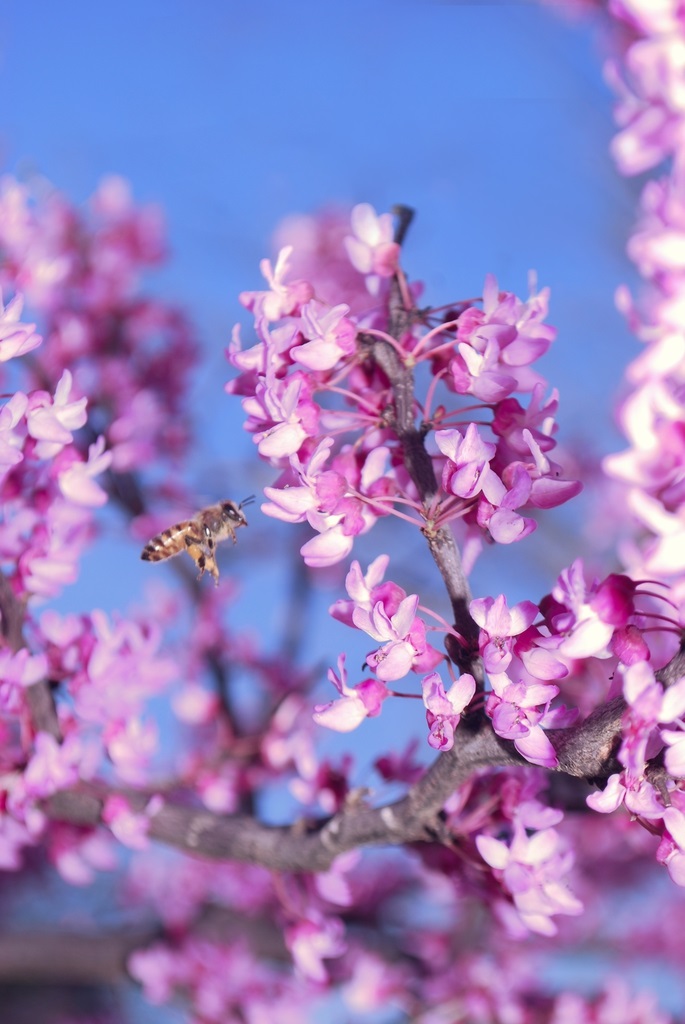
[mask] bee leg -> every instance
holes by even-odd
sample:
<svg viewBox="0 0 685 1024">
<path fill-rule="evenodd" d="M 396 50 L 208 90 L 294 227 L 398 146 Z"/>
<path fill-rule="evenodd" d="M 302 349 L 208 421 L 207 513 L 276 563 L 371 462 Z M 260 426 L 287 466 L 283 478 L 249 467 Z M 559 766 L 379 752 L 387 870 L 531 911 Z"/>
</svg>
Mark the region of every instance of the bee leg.
<svg viewBox="0 0 685 1024">
<path fill-rule="evenodd" d="M 214 563 L 213 555 L 209 554 L 209 559 L 210 565 L 208 565 L 208 553 L 203 538 L 193 535 L 186 534 L 185 539 L 186 550 L 200 571 L 198 578 L 201 578 L 208 567 L 214 576 L 214 573 L 211 568 L 211 563 Z"/>
</svg>

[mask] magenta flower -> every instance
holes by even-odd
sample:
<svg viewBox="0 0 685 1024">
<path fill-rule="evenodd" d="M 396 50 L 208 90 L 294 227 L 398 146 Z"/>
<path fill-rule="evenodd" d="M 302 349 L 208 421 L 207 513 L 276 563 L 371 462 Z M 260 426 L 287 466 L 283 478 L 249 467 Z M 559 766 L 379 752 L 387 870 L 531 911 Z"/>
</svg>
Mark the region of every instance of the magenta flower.
<svg viewBox="0 0 685 1024">
<path fill-rule="evenodd" d="M 632 775 L 627 771 L 611 775 L 603 791 L 590 794 L 586 799 L 587 806 L 600 813 L 611 813 L 624 803 L 631 814 L 653 820 L 658 820 L 663 816 L 664 806 L 660 796 L 652 784 L 642 777 Z"/>
<path fill-rule="evenodd" d="M 437 431 L 435 437 L 437 446 L 447 459 L 442 473 L 442 485 L 447 492 L 468 499 L 472 498 L 483 489 L 491 470 L 489 461 L 495 453 L 495 444 L 483 441 L 475 423 L 470 423 L 464 435 L 458 429 L 442 430 Z"/>
<path fill-rule="evenodd" d="M 87 462 L 79 461 L 71 461 L 67 468 L 58 472 L 58 483 L 62 494 L 74 504 L 89 507 L 99 507 L 106 503 L 108 495 L 95 479 L 110 466 L 112 459 L 112 452 L 104 452 L 105 440 L 101 435 L 98 440 L 89 446 Z"/>
<path fill-rule="evenodd" d="M 351 213 L 351 224 L 354 235 L 345 237 L 344 244 L 351 263 L 361 274 L 374 275 L 366 280 L 370 290 L 374 295 L 378 290 L 378 278 L 390 278 L 397 270 L 400 252 L 400 247 L 393 240 L 394 225 L 391 213 L 378 215 L 370 204 L 362 203 L 354 207 Z"/>
<path fill-rule="evenodd" d="M 432 668 L 441 661 L 443 656 L 428 645 L 425 640 L 425 625 L 416 615 L 419 595 L 410 595 L 402 600 L 394 614 L 390 617 L 379 600 L 370 611 L 356 606 L 353 615 L 353 624 L 381 643 L 381 647 L 367 655 L 367 662 L 381 680 L 387 682 L 401 678 L 412 670 L 419 671 Z"/>
<path fill-rule="evenodd" d="M 354 610 L 358 607 L 370 612 L 375 604 L 380 600 L 388 615 L 394 614 L 401 602 L 407 595 L 403 589 L 391 581 L 382 582 L 390 559 L 388 555 L 382 553 L 369 566 L 367 572 L 363 576 L 360 564 L 356 560 L 352 562 L 345 581 L 346 590 L 351 600 L 338 599 L 329 609 L 330 616 L 354 628 Z"/>
<path fill-rule="evenodd" d="M 307 438 L 315 435 L 318 429 L 319 409 L 310 399 L 311 387 L 304 374 L 299 373 L 282 380 L 269 375 L 257 385 L 254 396 L 243 399 L 243 406 L 250 418 L 245 428 L 254 432 L 254 438 L 261 456 L 270 459 L 280 459 L 296 454 Z"/>
<path fill-rule="evenodd" d="M 543 728 L 549 714 L 549 704 L 559 691 L 557 686 L 544 683 L 512 682 L 505 673 L 489 675 L 494 692 L 488 695 L 486 702 L 486 713 L 492 718 L 493 728 L 498 735 L 513 741 L 517 750 L 532 763 L 553 768 L 558 764 L 556 753 Z"/>
<path fill-rule="evenodd" d="M 529 601 L 524 601 L 508 609 L 505 595 L 500 595 L 496 598 L 485 598 L 473 600 L 470 605 L 470 611 L 473 618 L 480 627 L 479 648 L 487 673 L 505 672 L 511 661 L 514 645 L 514 638 L 523 632 L 533 623 L 539 612 L 538 606 Z"/>
<path fill-rule="evenodd" d="M 535 933 L 548 936 L 556 934 L 557 927 L 551 918 L 557 914 L 578 915 L 583 911 L 583 905 L 568 889 L 562 880 L 572 867 L 574 855 L 566 850 L 558 833 L 554 828 L 543 829 L 529 836 L 523 827 L 515 824 L 513 838 L 509 847 L 502 840 L 486 835 L 478 835 L 475 841 L 480 854 L 493 870 L 495 876 L 510 895 L 522 921 L 529 930 Z"/>
<path fill-rule="evenodd" d="M 271 289 L 267 292 L 243 292 L 240 296 L 241 303 L 255 314 L 256 319 L 263 317 L 268 321 L 274 322 L 295 312 L 313 297 L 313 288 L 305 281 L 296 281 L 286 285 L 284 279 L 287 274 L 292 247 L 288 245 L 279 252 L 275 268 L 272 268 L 271 260 L 265 259 L 260 262 L 260 269 Z"/>
<path fill-rule="evenodd" d="M 84 762 L 84 749 L 80 738 L 75 734 L 69 734 L 61 744 L 52 736 L 44 732 L 36 734 L 34 751 L 24 772 L 23 779 L 27 794 L 35 798 L 44 798 L 61 789 L 65 789 L 75 784 L 79 779 Z"/>
<path fill-rule="evenodd" d="M 339 918 L 317 916 L 316 920 L 312 918 L 304 919 L 286 929 L 285 936 L 286 944 L 292 956 L 297 971 L 306 978 L 318 983 L 326 982 L 328 975 L 322 960 L 341 957 L 348 947 L 344 935 L 344 925 Z"/>
<path fill-rule="evenodd" d="M 464 673 L 452 683 L 446 692 L 438 672 L 432 672 L 423 678 L 422 683 L 423 702 L 426 708 L 426 717 L 429 728 L 428 743 L 436 750 L 450 750 L 454 742 L 454 732 L 458 725 L 461 714 L 474 696 L 476 686 L 474 678 L 469 673 Z"/>
<path fill-rule="evenodd" d="M 45 392 L 37 391 L 30 394 L 27 415 L 27 432 L 40 443 L 36 447 L 36 453 L 39 458 L 51 458 L 73 440 L 73 431 L 78 429 L 86 423 L 87 417 L 86 407 L 87 399 L 83 397 L 75 401 L 69 401 L 73 380 L 71 373 L 65 369 L 56 388 L 54 398 Z"/>
<path fill-rule="evenodd" d="M 331 370 L 342 359 L 354 352 L 357 329 L 353 322 L 347 318 L 349 307 L 345 303 L 329 308 L 316 300 L 312 300 L 302 308 L 302 333 L 306 341 L 292 350 L 292 358 L 298 363 L 313 371 Z"/>
<path fill-rule="evenodd" d="M 19 321 L 23 305 L 23 297 L 18 294 L 4 307 L 2 301 L 2 293 L 0 290 L 0 362 L 4 362 L 27 353 L 39 346 L 42 341 L 42 337 L 36 333 L 34 324 L 24 324 Z"/>
<path fill-rule="evenodd" d="M 657 852 L 657 860 L 666 866 L 670 876 L 677 885 L 685 887 L 685 813 L 678 807 L 672 806 L 665 809 L 663 813 L 663 819 L 665 830 Z"/>
<path fill-rule="evenodd" d="M 347 674 L 345 666 L 345 655 L 341 654 L 338 660 L 339 675 L 332 669 L 328 669 L 328 679 L 340 693 L 340 699 L 315 707 L 313 716 L 315 723 L 339 732 L 348 732 L 357 728 L 366 717 L 374 717 L 380 714 L 383 701 L 390 695 L 387 688 L 379 679 L 368 678 L 352 688 L 347 685 Z"/>
<path fill-rule="evenodd" d="M 139 813 L 132 810 L 124 796 L 112 795 L 106 799 L 102 813 L 102 820 L 107 825 L 114 836 L 124 845 L 134 850 L 144 850 L 148 848 L 149 844 L 148 832 L 151 818 L 163 807 L 163 799 L 158 795 L 151 798 L 148 802 L 143 812 Z"/>
</svg>

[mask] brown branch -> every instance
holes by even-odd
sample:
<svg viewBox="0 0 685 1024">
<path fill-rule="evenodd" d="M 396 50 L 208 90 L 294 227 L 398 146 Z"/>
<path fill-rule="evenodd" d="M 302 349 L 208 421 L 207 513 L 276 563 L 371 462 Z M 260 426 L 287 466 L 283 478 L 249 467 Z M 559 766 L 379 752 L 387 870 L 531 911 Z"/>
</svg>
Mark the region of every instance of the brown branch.
<svg viewBox="0 0 685 1024">
<path fill-rule="evenodd" d="M 353 795 L 344 809 L 329 819 L 306 822 L 301 821 L 289 826 L 268 826 L 247 815 L 224 816 L 169 800 L 150 818 L 149 837 L 190 853 L 214 859 L 243 861 L 281 870 L 309 872 L 326 870 L 340 853 L 366 846 L 394 846 L 423 841 L 434 841 L 441 830 L 441 810 L 448 797 L 476 771 L 488 767 L 527 764 L 510 743 L 498 737 L 485 721 L 479 732 L 464 730 L 463 742 L 441 756 L 404 798 L 382 807 L 371 807 Z M 93 827 L 100 823 L 105 791 L 90 787 L 58 793 L 47 801 L 46 809 L 52 819 Z M 150 794 L 126 795 L 135 810 L 142 811 Z"/>
<path fill-rule="evenodd" d="M 454 748 L 440 755 L 422 778 L 397 802 L 371 808 L 360 796 L 352 794 L 346 806 L 332 818 L 298 822 L 287 826 L 268 826 L 248 815 L 223 816 L 167 798 L 161 809 L 150 818 L 149 837 L 192 854 L 213 859 L 249 862 L 277 870 L 307 872 L 327 870 L 335 858 L 345 852 L 367 846 L 394 846 L 443 840 L 442 808 L 450 795 L 480 769 L 529 765 L 510 742 L 498 737 L 484 715 L 462 721 Z M 557 774 L 600 784 L 622 767 L 616 758 L 626 704 L 619 696 L 596 710 L 576 728 L 548 732 L 558 756 Z M 85 787 L 61 792 L 47 801 L 46 809 L 51 818 L 90 828 L 100 824 L 103 803 L 110 790 Z M 133 808 L 142 812 L 151 794 L 126 794 Z M 672 675 L 669 665 L 658 674 Z M 683 651 L 675 656 L 682 665 Z"/>
</svg>

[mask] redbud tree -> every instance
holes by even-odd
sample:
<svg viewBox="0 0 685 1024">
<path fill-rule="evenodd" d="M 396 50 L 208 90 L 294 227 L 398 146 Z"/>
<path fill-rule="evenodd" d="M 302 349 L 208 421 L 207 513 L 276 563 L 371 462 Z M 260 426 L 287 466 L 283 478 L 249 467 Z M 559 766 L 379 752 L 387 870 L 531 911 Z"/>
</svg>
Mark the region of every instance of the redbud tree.
<svg viewBox="0 0 685 1024">
<path fill-rule="evenodd" d="M 296 563 L 292 607 L 321 572 L 334 581 L 329 614 L 363 644 L 362 660 L 335 649 L 322 667 L 293 636 L 293 614 L 276 649 L 258 620 L 249 634 L 234 625 L 239 589 L 226 556 L 216 588 L 183 551 L 190 528 L 210 553 L 214 537 L 194 521 L 200 505 L 183 472 L 197 454 L 187 383 L 201 353 L 183 313 L 141 293 L 140 274 L 165 256 L 162 222 L 154 209 L 138 209 L 121 179 L 104 180 L 85 211 L 6 176 L 0 195 L 1 362 L 0 461 L 3 513 L 0 531 L 0 858 L 5 906 L 58 876 L 70 887 L 96 887 L 112 876 L 110 916 L 65 926 L 42 909 L 42 927 L 0 934 L 0 976 L 5 984 L 57 985 L 35 1020 L 129 1020 L 118 992 L 131 991 L 198 1024 L 319 1019 L 523 1024 L 670 1021 L 656 994 L 636 992 L 625 975 L 643 960 L 677 965 L 685 952 L 677 912 L 685 879 L 685 671 L 681 619 L 685 590 L 685 332 L 682 69 L 685 16 L 675 1 L 616 0 L 611 9 L 621 28 L 610 73 L 619 93 L 614 153 L 623 174 L 650 171 L 629 252 L 647 283 L 642 295 L 619 291 L 619 306 L 643 345 L 617 413 L 627 446 L 603 461 L 597 501 L 616 542 L 604 568 L 582 552 L 526 600 L 470 592 L 471 570 L 485 547 L 492 562 L 502 545 L 531 544 L 549 509 L 573 501 L 582 488 L 557 448 L 558 389 L 540 375 L 538 362 L 556 340 L 544 287 L 519 298 L 490 275 L 478 297 L 448 294 L 439 309 L 422 303 L 422 287 L 405 269 L 413 212 L 404 207 L 378 214 L 370 205 L 290 223 L 290 240 L 260 266 L 266 284 L 239 296 L 254 325 L 235 329 L 227 349 L 226 401 L 241 406 L 258 468 L 217 496 L 239 502 L 257 480 L 260 492 L 237 543 L 258 564 L 265 522 L 281 521 Z M 178 521 L 179 555 L 167 567 L 151 567 L 149 598 L 129 612 L 60 611 L 59 599 L 98 552 L 97 531 L 112 520 L 139 546 Z M 409 543 L 441 583 L 437 600 L 412 590 L 397 555 Z M 373 777 L 360 780 L 347 739 L 367 731 L 374 746 Z M 566 968 L 572 957 L 606 961 L 607 971 L 582 990 Z M 382 722 L 399 703 L 412 732 L 407 746 Z"/>
</svg>

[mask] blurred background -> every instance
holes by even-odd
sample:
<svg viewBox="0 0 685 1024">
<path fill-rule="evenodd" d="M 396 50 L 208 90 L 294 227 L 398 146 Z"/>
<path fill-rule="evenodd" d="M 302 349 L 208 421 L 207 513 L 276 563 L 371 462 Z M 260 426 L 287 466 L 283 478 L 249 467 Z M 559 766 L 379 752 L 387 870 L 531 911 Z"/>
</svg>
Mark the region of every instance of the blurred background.
<svg viewBox="0 0 685 1024">
<path fill-rule="evenodd" d="M 222 391 L 230 370 L 223 354 L 235 320 L 246 320 L 237 300 L 239 291 L 263 287 L 257 262 L 273 252 L 270 237 L 282 218 L 370 201 L 380 213 L 401 202 L 417 210 L 402 261 L 410 277 L 425 282 L 425 303 L 437 305 L 480 294 L 485 273 L 495 273 L 502 288 L 527 297 L 529 270 L 552 292 L 550 318 L 560 336 L 540 368 L 561 393 L 559 440 L 589 472 L 594 454 L 622 447 L 610 417 L 624 366 L 638 351 L 613 303 L 616 285 L 636 280 L 624 250 L 635 214 L 639 183 L 618 177 L 608 155 L 612 99 L 602 75 L 606 31 L 599 16 L 572 17 L 574 6 L 561 3 L 412 3 L 399 0 L 345 4 L 152 0 L 94 4 L 85 0 L 5 0 L 0 7 L 0 169 L 24 178 L 44 177 L 76 202 L 84 202 L 107 173 L 125 176 L 138 203 L 156 202 L 165 210 L 173 258 L 145 282 L 147 289 L 184 307 L 197 325 L 204 358 L 193 385 L 199 441 L 191 477 L 200 505 L 224 496 L 238 500 L 272 480 L 268 469 L 255 468 L 252 439 L 243 432 L 240 404 Z M 582 503 L 551 513 L 532 539 L 480 560 L 472 581 L 475 594 L 506 592 L 511 602 L 545 594 L 559 570 L 583 549 Z M 243 597 L 231 616 L 236 624 L 278 634 L 287 625 L 278 596 L 290 563 L 264 565 L 256 555 L 261 534 L 276 552 L 302 542 L 252 508 L 250 532 L 222 562 L 222 571 L 239 573 Z M 168 571 L 140 563 L 137 550 L 112 520 L 103 553 L 84 562 L 82 581 L 59 600 L 60 609 L 123 608 L 143 597 L 151 574 Z M 318 625 L 309 649 L 310 663 L 334 664 L 338 651 L 350 645 L 350 633 L 325 615 L 333 595 L 323 593 L 308 614 Z M 409 591 L 419 588 L 427 604 L 439 590 L 437 572 L 413 563 L 406 534 L 396 530 L 390 574 Z M 383 715 L 383 730 L 398 727 L 398 710 Z M 371 729 L 362 742 L 370 748 L 382 738 Z M 354 554 L 366 564 L 363 545 Z"/>
</svg>

